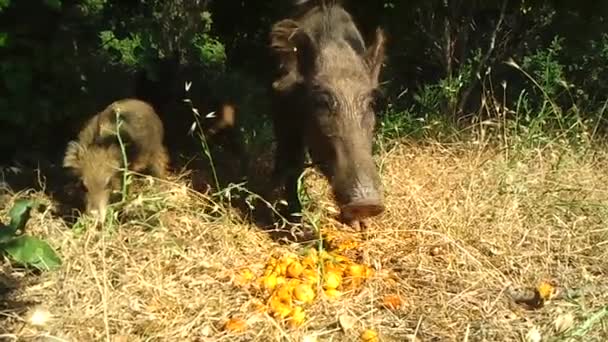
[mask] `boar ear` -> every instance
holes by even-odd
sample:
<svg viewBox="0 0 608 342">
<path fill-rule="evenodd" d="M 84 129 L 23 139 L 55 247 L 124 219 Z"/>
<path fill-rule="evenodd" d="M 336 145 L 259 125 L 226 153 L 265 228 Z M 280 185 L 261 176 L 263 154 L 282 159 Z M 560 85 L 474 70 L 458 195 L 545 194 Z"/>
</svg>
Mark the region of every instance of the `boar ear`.
<svg viewBox="0 0 608 342">
<path fill-rule="evenodd" d="M 67 146 L 63 161 L 63 167 L 68 168 L 75 170 L 79 170 L 82 157 L 85 152 L 84 147 L 76 141 L 70 141 Z"/>
<path fill-rule="evenodd" d="M 300 27 L 296 21 L 290 19 L 286 19 L 278 22 L 274 25 L 270 33 L 271 47 L 274 52 L 278 54 L 282 64 L 288 68 L 287 73 L 292 76 L 283 77 L 280 83 L 289 83 L 279 86 L 282 88 L 286 88 L 298 81 L 299 77 L 292 77 L 294 72 L 304 78 L 308 78 L 312 76 L 316 67 L 316 62 L 317 48 L 310 35 Z"/>
<path fill-rule="evenodd" d="M 298 29 L 291 38 L 294 41 L 296 50 L 298 71 L 305 79 L 312 78 L 312 77 L 316 70 L 317 47 L 308 33 L 300 29 Z"/>
<path fill-rule="evenodd" d="M 375 37 L 374 41 L 371 46 L 367 49 L 365 56 L 366 61 L 370 69 L 371 77 L 375 84 L 378 82 L 380 72 L 384 61 L 385 53 L 385 49 L 386 39 L 384 31 L 380 28 L 376 28 Z"/>
</svg>

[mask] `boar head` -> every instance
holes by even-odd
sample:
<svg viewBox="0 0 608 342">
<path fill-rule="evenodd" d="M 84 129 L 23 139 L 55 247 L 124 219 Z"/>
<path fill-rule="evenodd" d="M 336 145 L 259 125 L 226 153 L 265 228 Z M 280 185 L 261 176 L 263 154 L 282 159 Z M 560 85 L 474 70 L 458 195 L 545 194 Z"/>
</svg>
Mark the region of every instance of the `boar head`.
<svg viewBox="0 0 608 342">
<path fill-rule="evenodd" d="M 79 178 L 86 192 L 85 200 L 86 206 L 86 213 L 101 220 L 105 219 L 107 208 L 112 190 L 116 189 L 119 184 L 118 172 L 121 166 L 121 156 L 120 149 L 115 146 L 104 146 L 94 145 L 84 146 L 75 141 L 71 141 L 68 145 L 63 162 L 64 167 L 71 169 L 72 173 Z"/>
<path fill-rule="evenodd" d="M 287 68 L 292 67 L 281 81 L 275 83 L 275 90 L 296 93 L 299 99 L 296 110 L 304 117 L 305 126 L 305 140 L 310 150 L 311 157 L 330 181 L 336 199 L 341 208 L 343 218 L 347 221 L 357 221 L 380 214 L 384 209 L 382 188 L 379 175 L 372 156 L 372 143 L 375 124 L 375 103 L 379 95 L 378 80 L 385 53 L 385 36 L 381 29 L 376 30 L 375 41 L 363 51 L 358 52 L 347 39 L 338 39 L 331 37 L 320 38 L 299 27 L 296 22 L 288 19 L 284 21 L 283 27 L 293 29 L 288 38 L 289 42 L 284 42 L 286 49 L 295 52 L 290 57 L 284 59 Z M 275 41 L 275 50 L 280 42 Z"/>
</svg>

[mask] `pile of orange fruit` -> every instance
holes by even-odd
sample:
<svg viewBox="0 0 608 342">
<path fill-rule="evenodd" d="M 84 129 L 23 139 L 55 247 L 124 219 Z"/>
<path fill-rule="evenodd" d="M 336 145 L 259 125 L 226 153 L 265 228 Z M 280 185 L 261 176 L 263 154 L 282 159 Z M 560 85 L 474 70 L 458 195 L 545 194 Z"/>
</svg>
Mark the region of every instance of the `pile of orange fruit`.
<svg viewBox="0 0 608 342">
<path fill-rule="evenodd" d="M 340 297 L 345 289 L 353 289 L 361 284 L 364 279 L 372 276 L 372 271 L 369 267 L 355 263 L 344 257 L 323 251 L 319 253 L 315 250 L 309 250 L 307 255 L 303 257 L 292 255 L 287 255 L 277 259 L 273 257 L 267 262 L 263 276 L 259 278 L 258 283 L 261 290 L 268 294 L 268 308 L 274 317 L 281 320 L 286 319 L 293 326 L 298 326 L 306 320 L 303 305 L 312 303 L 321 292 L 328 299 Z"/>
<path fill-rule="evenodd" d="M 312 302 L 320 296 L 329 300 L 342 296 L 344 292 L 354 290 L 360 286 L 364 280 L 373 275 L 373 270 L 368 266 L 357 263 L 337 252 L 356 247 L 356 242 L 348 241 L 332 247 L 333 251 L 309 249 L 302 256 L 291 254 L 270 257 L 265 266 L 264 272 L 253 284 L 259 291 L 265 299 L 266 304 L 262 307 L 278 320 L 286 320 L 292 328 L 301 325 L 306 319 L 304 307 Z M 239 283 L 243 284 L 253 280 L 256 276 L 248 269 L 244 269 L 237 278 Z M 336 241 L 335 237 L 327 236 L 326 242 Z"/>
</svg>

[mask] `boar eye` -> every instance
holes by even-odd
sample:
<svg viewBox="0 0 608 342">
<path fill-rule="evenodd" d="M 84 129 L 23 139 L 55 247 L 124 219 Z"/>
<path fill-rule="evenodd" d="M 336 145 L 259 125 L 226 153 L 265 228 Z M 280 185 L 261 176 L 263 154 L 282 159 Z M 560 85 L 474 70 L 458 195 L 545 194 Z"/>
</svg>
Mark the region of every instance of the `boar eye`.
<svg viewBox="0 0 608 342">
<path fill-rule="evenodd" d="M 330 109 L 334 109 L 336 106 L 336 102 L 333 96 L 328 92 L 324 94 L 323 95 L 320 99 L 320 105 L 321 105 L 325 108 Z"/>
<path fill-rule="evenodd" d="M 325 95 L 319 95 L 317 98 L 316 104 L 320 107 L 330 107 L 331 105 L 331 99 L 329 96 Z"/>
<path fill-rule="evenodd" d="M 335 107 L 335 100 L 330 92 L 320 87 L 313 87 L 312 95 L 314 106 L 318 108 L 331 109 Z"/>
</svg>

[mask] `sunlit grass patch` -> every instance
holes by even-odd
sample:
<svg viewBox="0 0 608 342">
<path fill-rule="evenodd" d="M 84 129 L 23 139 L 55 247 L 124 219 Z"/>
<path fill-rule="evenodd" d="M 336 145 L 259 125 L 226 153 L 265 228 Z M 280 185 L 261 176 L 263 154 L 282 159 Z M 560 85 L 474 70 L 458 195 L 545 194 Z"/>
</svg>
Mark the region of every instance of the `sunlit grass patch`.
<svg viewBox="0 0 608 342">
<path fill-rule="evenodd" d="M 592 342 L 606 335 L 607 269 L 604 261 L 608 256 L 606 154 L 597 147 L 593 154 L 576 152 L 558 145 L 520 151 L 516 158 L 503 150 L 466 143 L 445 145 L 429 143 L 424 146 L 402 142 L 378 154 L 386 196 L 387 211 L 373 221 L 368 234 L 358 234 L 337 223 L 327 182 L 315 171 L 304 177 L 308 196 L 306 217 L 322 230 L 324 242 L 305 245 L 276 243 L 268 233 L 243 219 L 219 200 L 190 190 L 187 178 L 136 182 L 132 191 L 134 198 L 121 209 L 113 230 L 83 229 L 76 234 L 47 210 L 33 212 L 27 231 L 46 239 L 58 252 L 64 262 L 60 269 L 34 278 L 5 262 L 2 272 L 14 278 L 30 279 L 9 296 L 12 301 L 38 301 L 50 318 L 43 324 L 30 324 L 32 311 L 4 305 L 0 333 L 22 338 L 49 335 L 68 340 L 188 340 L 268 341 L 281 340 L 357 341 L 376 334 L 381 341 L 428 340 L 516 340 L 538 337 L 580 336 Z M 352 290 L 338 281 L 339 296 L 328 298 L 326 267 L 304 267 L 311 249 L 318 255 L 342 256 L 373 271 Z M 285 286 L 294 275 L 289 299 L 303 308 L 279 317 L 269 309 L 273 294 L 282 303 L 277 285 L 263 296 L 265 268 L 269 258 L 289 256 L 303 267 L 285 265 Z M 309 291 L 300 285 L 305 268 L 309 276 L 317 275 L 320 286 Z M 528 306 L 525 295 L 540 293 L 542 301 Z"/>
</svg>

